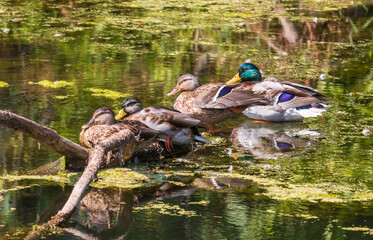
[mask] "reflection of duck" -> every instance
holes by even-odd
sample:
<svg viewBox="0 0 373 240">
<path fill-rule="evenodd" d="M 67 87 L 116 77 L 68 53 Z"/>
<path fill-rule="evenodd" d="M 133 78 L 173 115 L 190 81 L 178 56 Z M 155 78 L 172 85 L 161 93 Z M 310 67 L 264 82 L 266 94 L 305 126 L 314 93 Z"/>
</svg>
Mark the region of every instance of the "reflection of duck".
<svg viewBox="0 0 373 240">
<path fill-rule="evenodd" d="M 109 137 L 113 134 L 121 131 L 122 130 L 127 129 L 134 133 L 135 136 L 139 136 L 140 139 L 137 142 L 133 141 L 128 143 L 117 151 L 113 150 L 112 154 L 114 158 L 119 158 L 120 162 L 123 163 L 123 160 L 126 160 L 132 156 L 136 149 L 136 145 L 139 144 L 140 140 L 153 138 L 158 132 L 149 128 L 145 125 L 140 122 L 132 120 L 124 121 L 116 121 L 113 111 L 107 107 L 103 107 L 96 110 L 93 115 L 92 119 L 86 124 L 82 126 L 82 130 L 80 134 L 79 140 L 83 146 L 91 148 L 105 139 Z"/>
<path fill-rule="evenodd" d="M 248 121 L 240 126 L 233 129 L 232 134 L 232 142 L 238 146 L 246 150 L 249 150 L 251 154 L 258 158 L 269 159 L 274 159 L 279 156 L 284 156 L 295 150 L 297 148 L 309 146 L 312 144 L 310 136 L 319 134 L 316 132 L 310 131 L 303 129 L 303 126 L 299 123 L 271 123 L 269 122 L 259 123 Z"/>
<path fill-rule="evenodd" d="M 158 131 L 162 134 L 158 135 L 161 137 L 163 132 L 167 142 L 165 144 L 167 150 L 170 151 L 171 144 L 180 145 L 188 144 L 196 141 L 205 142 L 210 142 L 200 136 L 196 127 L 201 121 L 171 109 L 163 107 L 147 107 L 144 110 L 139 100 L 135 98 L 127 98 L 122 103 L 120 112 L 116 115 L 116 120 L 124 118 L 126 119 L 139 121 L 150 128 Z"/>
<path fill-rule="evenodd" d="M 172 95 L 179 93 L 176 97 L 174 103 L 174 108 L 184 114 L 186 114 L 198 119 L 205 123 L 209 123 L 210 125 L 209 133 L 213 133 L 215 123 L 221 122 L 237 115 L 237 113 L 241 113 L 246 107 L 252 104 L 264 104 L 267 102 L 260 96 L 259 98 L 254 94 L 244 90 L 241 88 L 242 84 L 212 83 L 201 86 L 199 80 L 193 74 L 185 74 L 180 77 L 175 88 L 167 95 Z"/>
<path fill-rule="evenodd" d="M 235 77 L 231 79 L 228 83 L 241 82 L 245 84 L 244 89 L 251 92 L 256 96 L 265 98 L 267 102 L 265 106 L 253 106 L 246 109 L 243 113 L 247 116 L 254 119 L 272 121 L 300 121 L 307 117 L 315 117 L 320 116 L 325 109 L 325 105 L 321 103 L 324 101 L 332 101 L 329 98 L 319 93 L 315 90 L 309 87 L 287 81 L 274 77 L 270 77 L 263 80 L 262 79 L 259 69 L 254 64 L 248 63 L 244 63 L 239 67 L 238 72 Z"/>
</svg>

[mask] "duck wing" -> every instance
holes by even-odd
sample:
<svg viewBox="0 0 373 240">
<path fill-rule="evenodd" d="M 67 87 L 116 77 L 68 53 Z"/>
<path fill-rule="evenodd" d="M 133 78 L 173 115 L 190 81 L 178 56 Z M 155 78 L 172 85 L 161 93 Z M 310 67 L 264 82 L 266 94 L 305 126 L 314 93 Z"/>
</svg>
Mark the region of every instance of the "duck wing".
<svg viewBox="0 0 373 240">
<path fill-rule="evenodd" d="M 200 87 L 195 90 L 196 94 L 194 101 L 194 106 L 200 108 L 204 109 L 208 108 L 215 109 L 223 109 L 233 107 L 238 107 L 254 105 L 264 105 L 269 104 L 270 100 L 263 96 L 241 88 L 242 84 L 213 83 L 211 84 L 207 84 Z"/>
<path fill-rule="evenodd" d="M 308 97 L 312 96 L 312 97 L 317 99 L 320 101 L 331 101 L 333 100 L 324 95 L 320 93 L 314 89 L 310 87 L 284 80 L 279 78 L 274 77 L 270 77 L 265 79 L 261 82 L 257 84 L 256 83 L 252 90 L 259 88 L 271 88 L 272 90 L 285 92 L 285 91 L 295 96 L 302 97 Z"/>
<path fill-rule="evenodd" d="M 148 107 L 137 113 L 135 113 L 139 116 L 145 116 L 149 114 L 151 114 L 155 115 L 162 120 L 180 128 L 189 128 L 198 125 L 200 122 L 200 120 L 185 114 L 183 114 L 175 110 L 164 107 L 160 107 L 156 106 L 157 107 Z"/>
<path fill-rule="evenodd" d="M 84 146 L 87 147 L 91 148 L 105 139 L 122 130 L 127 129 L 134 133 L 136 135 L 137 135 L 141 132 L 140 128 L 136 128 L 136 127 L 131 121 L 130 123 L 118 122 L 118 123 L 111 125 L 95 125 L 81 131 L 79 138 L 80 143 Z"/>
<path fill-rule="evenodd" d="M 178 131 L 181 129 L 177 127 L 166 121 L 161 117 L 160 117 L 155 114 L 151 113 L 150 113 L 140 115 L 134 114 L 129 117 L 134 120 L 138 121 L 150 128 L 159 132 L 168 135 L 173 135 Z"/>
<path fill-rule="evenodd" d="M 153 129 L 149 127 L 145 124 L 140 121 L 136 120 L 126 119 L 122 119 L 116 124 L 115 125 L 125 126 L 129 129 L 137 136 L 139 135 L 140 137 L 140 139 L 144 139 L 147 140 L 152 138 L 158 135 L 160 132 L 155 129 Z"/>
</svg>

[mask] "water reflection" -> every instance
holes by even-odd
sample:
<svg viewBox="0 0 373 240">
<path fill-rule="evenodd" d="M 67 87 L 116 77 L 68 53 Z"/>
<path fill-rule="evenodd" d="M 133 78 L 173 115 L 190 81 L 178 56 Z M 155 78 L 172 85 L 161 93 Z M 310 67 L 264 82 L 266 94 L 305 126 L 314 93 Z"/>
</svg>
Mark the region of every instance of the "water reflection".
<svg viewBox="0 0 373 240">
<path fill-rule="evenodd" d="M 90 188 L 84 197 L 81 201 L 80 208 L 75 211 L 72 217 L 74 223 L 67 227 L 66 232 L 70 234 L 69 236 L 98 239 L 123 239 L 127 234 L 133 222 L 134 214 L 134 207 L 145 205 L 154 200 L 159 201 L 171 198 L 190 197 L 198 188 L 191 186 L 183 187 L 179 187 L 170 183 L 165 183 L 157 189 L 142 189 L 142 190 L 102 189 Z M 51 216 L 55 215 L 60 210 L 71 192 L 67 190 L 64 194 L 43 210 L 38 218 L 37 224 L 41 224 L 49 220 Z"/>
<path fill-rule="evenodd" d="M 332 186 L 351 186 L 353 191 L 372 188 L 371 152 L 372 137 L 362 135 L 361 130 L 372 127 L 372 51 L 373 7 L 370 2 L 344 0 L 336 1 L 278 1 L 274 6 L 266 1 L 220 1 L 218 5 L 210 1 L 189 1 L 187 5 L 176 1 L 133 1 L 129 2 L 111 1 L 10 1 L 2 1 L 0 15 L 0 80 L 9 83 L 9 87 L 0 88 L 0 108 L 9 110 L 55 129 L 64 136 L 77 142 L 80 128 L 98 107 L 107 106 L 118 110 L 122 101 L 93 95 L 86 89 L 91 87 L 119 91 L 141 99 L 146 106 L 154 105 L 171 106 L 173 100 L 165 96 L 173 87 L 180 75 L 187 73 L 197 74 L 202 83 L 228 81 L 236 71 L 239 65 L 248 58 L 259 66 L 265 76 L 276 76 L 315 88 L 334 99 L 333 114 L 327 114 L 312 124 L 323 137 L 321 145 L 317 136 L 301 134 L 306 125 L 299 123 L 262 123 L 246 122 L 232 131 L 234 145 L 265 161 L 286 156 L 298 183 L 330 182 Z M 276 201 L 256 195 L 261 191 L 249 182 L 216 177 L 214 182 L 196 173 L 191 173 L 196 179 L 192 186 L 170 190 L 165 186 L 157 191 L 143 192 L 98 191 L 87 198 L 86 209 L 81 209 L 73 216 L 77 224 L 71 226 L 67 239 L 114 237 L 132 239 L 191 239 L 359 239 L 371 237 L 372 207 L 370 201 L 341 204 L 305 203 L 301 201 Z M 0 238 L 34 222 L 37 214 L 45 210 L 40 216 L 40 222 L 55 213 L 60 206 L 51 207 L 53 202 L 64 203 L 64 197 L 57 200 L 63 189 L 58 186 L 49 186 L 47 181 L 31 187 L 28 181 L 0 181 L 1 195 Z M 30 170 L 49 162 L 55 161 L 59 156 L 48 151 L 26 136 L 0 127 L 0 171 L 2 175 Z M 196 153 L 196 166 L 227 172 L 229 165 L 234 165 L 233 174 L 238 170 L 232 159 L 225 156 L 226 146 L 211 146 Z M 131 208 L 155 200 L 194 211 L 198 216 L 168 216 L 146 209 L 135 212 Z M 46 88 L 28 83 L 42 80 L 74 82 L 74 86 L 58 89 Z M 342 228 L 354 226 L 368 227 L 367 231 L 350 231 Z M 306 149 L 316 150 L 301 158 L 291 157 Z M 189 204 L 207 200 L 207 205 Z M 89 198 L 98 202 L 100 206 L 89 203 Z M 180 163 L 180 176 L 183 172 L 184 163 Z M 371 195 L 362 192 L 362 198 Z M 340 193 L 347 198 L 350 193 Z M 24 185 L 27 189 L 16 190 Z"/>
<path fill-rule="evenodd" d="M 292 122 L 282 123 L 262 122 L 250 121 L 245 122 L 238 127 L 234 128 L 231 134 L 233 143 L 238 147 L 249 151 L 255 158 L 264 159 L 276 159 L 279 157 L 287 156 L 301 149 L 303 150 L 311 146 L 316 143 L 317 136 L 320 134 L 315 131 L 312 131 L 305 128 L 304 124 Z"/>
</svg>

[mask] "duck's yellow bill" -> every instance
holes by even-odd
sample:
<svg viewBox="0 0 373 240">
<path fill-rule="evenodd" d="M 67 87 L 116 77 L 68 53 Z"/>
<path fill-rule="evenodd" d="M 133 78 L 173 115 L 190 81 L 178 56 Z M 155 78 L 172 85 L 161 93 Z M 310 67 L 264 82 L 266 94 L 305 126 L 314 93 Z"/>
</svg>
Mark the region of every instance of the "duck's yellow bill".
<svg viewBox="0 0 373 240">
<path fill-rule="evenodd" d="M 241 79 L 239 75 L 239 73 L 237 73 L 232 79 L 227 82 L 228 83 L 233 83 L 241 81 Z"/>
<path fill-rule="evenodd" d="M 175 95 L 177 93 L 181 91 L 182 90 L 178 88 L 180 87 L 176 86 L 172 91 L 167 94 L 167 96 Z"/>
<path fill-rule="evenodd" d="M 119 120 L 125 117 L 127 114 L 122 108 L 117 115 L 115 117 L 116 120 Z"/>
</svg>

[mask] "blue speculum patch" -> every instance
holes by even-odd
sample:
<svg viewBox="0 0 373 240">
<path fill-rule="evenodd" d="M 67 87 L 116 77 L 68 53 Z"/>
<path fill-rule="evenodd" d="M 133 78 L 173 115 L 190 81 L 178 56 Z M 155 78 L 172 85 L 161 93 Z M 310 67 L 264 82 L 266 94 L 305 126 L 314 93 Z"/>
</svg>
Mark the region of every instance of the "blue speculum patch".
<svg viewBox="0 0 373 240">
<path fill-rule="evenodd" d="M 278 147 L 281 149 L 288 149 L 293 147 L 291 144 L 283 142 L 278 142 Z"/>
<path fill-rule="evenodd" d="M 297 110 L 308 109 L 312 107 L 311 105 L 306 105 L 304 106 L 298 107 L 296 108 Z"/>
<path fill-rule="evenodd" d="M 224 89 L 223 87 L 219 93 L 218 97 L 220 97 L 224 96 L 232 91 L 232 88 L 230 87 L 224 87 Z"/>
<path fill-rule="evenodd" d="M 284 93 L 283 92 L 279 98 L 278 102 L 283 102 L 288 101 L 294 98 L 295 96 L 289 93 L 285 92 Z"/>
</svg>

